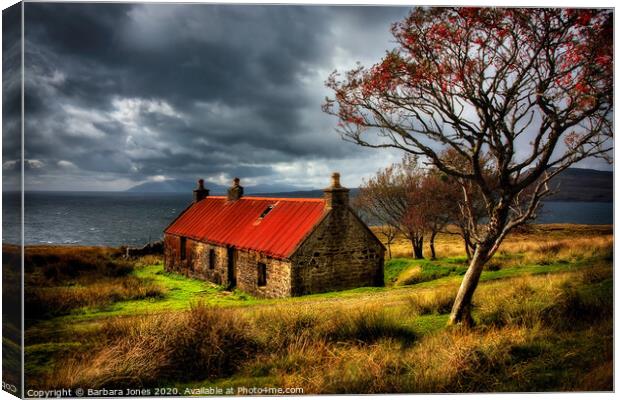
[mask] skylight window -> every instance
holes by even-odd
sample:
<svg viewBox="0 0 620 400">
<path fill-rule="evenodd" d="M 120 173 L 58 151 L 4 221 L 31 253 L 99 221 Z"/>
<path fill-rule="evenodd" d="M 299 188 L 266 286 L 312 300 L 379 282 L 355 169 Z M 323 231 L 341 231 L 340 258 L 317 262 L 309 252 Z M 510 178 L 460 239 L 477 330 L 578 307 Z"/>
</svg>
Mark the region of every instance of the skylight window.
<svg viewBox="0 0 620 400">
<path fill-rule="evenodd" d="M 263 219 L 274 207 L 274 205 L 269 205 L 261 214 L 259 217 L 259 219 Z"/>
</svg>

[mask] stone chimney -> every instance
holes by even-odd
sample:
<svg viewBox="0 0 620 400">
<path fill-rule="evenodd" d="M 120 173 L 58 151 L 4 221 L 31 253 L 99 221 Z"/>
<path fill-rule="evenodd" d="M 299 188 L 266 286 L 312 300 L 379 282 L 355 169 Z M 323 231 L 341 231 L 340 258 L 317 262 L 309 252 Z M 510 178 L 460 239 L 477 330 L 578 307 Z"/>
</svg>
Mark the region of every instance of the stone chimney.
<svg viewBox="0 0 620 400">
<path fill-rule="evenodd" d="M 193 202 L 195 203 L 209 196 L 209 190 L 204 187 L 204 180 L 199 178 L 198 183 L 198 187 L 194 190 L 193 191 Z"/>
<path fill-rule="evenodd" d="M 228 190 L 227 199 L 230 201 L 235 201 L 239 199 L 243 196 L 243 188 L 240 184 L 240 179 L 236 177 L 233 180 L 233 184 Z"/>
<path fill-rule="evenodd" d="M 325 205 L 326 209 L 338 209 L 347 207 L 349 203 L 349 189 L 341 186 L 340 181 L 340 175 L 338 172 L 334 172 L 331 177 L 332 181 L 331 186 L 325 189 L 324 188 L 324 193 Z"/>
</svg>

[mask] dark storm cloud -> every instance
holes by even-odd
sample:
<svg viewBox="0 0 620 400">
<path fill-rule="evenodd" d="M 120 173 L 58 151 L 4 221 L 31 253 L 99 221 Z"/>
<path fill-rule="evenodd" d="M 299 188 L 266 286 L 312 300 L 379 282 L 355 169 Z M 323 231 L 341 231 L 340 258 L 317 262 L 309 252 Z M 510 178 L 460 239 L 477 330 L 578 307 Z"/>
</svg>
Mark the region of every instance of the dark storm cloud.
<svg viewBox="0 0 620 400">
<path fill-rule="evenodd" d="M 2 66 L 2 89 L 3 93 L 2 116 L 2 140 L 3 174 L 2 185 L 4 191 L 15 191 L 20 189 L 21 166 L 18 162 L 21 156 L 21 45 L 21 8 L 19 4 L 2 11 L 3 26 L 2 49 L 3 53 Z"/>
<path fill-rule="evenodd" d="M 341 141 L 334 132 L 335 120 L 321 113 L 320 106 L 326 93 L 323 82 L 333 69 L 351 67 L 355 61 L 377 60 L 389 46 L 389 25 L 406 14 L 407 9 L 392 7 L 327 7 L 133 4 L 58 4 L 26 3 L 26 157 L 39 163 L 37 183 L 58 189 L 73 188 L 67 181 L 86 182 L 93 188 L 114 188 L 109 185 L 98 186 L 97 182 L 113 182 L 115 176 L 120 189 L 153 177 L 186 178 L 204 175 L 229 177 L 235 175 L 272 181 L 285 171 L 307 186 L 315 183 L 303 177 L 325 173 L 321 168 L 311 166 L 338 165 L 355 171 L 361 149 Z"/>
</svg>

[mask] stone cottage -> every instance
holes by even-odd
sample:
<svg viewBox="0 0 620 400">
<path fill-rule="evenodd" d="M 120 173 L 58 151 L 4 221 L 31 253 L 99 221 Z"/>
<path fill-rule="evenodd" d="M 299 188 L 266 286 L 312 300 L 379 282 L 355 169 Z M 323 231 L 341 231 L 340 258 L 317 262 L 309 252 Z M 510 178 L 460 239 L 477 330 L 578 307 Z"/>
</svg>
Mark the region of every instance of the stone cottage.
<svg viewBox="0 0 620 400">
<path fill-rule="evenodd" d="M 259 297 L 286 297 L 366 286 L 383 286 L 384 246 L 349 206 L 349 190 L 340 185 L 338 173 L 333 173 L 331 186 L 325 189 L 323 198 L 275 198 L 243 196 L 243 188 L 236 177 L 226 196 L 210 196 L 201 179 L 195 191 L 193 203 L 164 230 L 164 261 L 165 269 L 241 290 Z"/>
</svg>

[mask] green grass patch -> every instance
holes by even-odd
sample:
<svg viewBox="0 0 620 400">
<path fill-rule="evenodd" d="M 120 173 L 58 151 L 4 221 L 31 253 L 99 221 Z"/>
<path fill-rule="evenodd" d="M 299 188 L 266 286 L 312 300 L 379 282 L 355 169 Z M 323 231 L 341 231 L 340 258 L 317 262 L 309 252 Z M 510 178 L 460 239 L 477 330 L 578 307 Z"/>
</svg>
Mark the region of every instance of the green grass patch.
<svg viewBox="0 0 620 400">
<path fill-rule="evenodd" d="M 509 278 L 518 276 L 544 274 L 575 271 L 589 265 L 588 263 L 578 262 L 568 264 L 564 262 L 557 262 L 557 263 L 541 265 L 542 264 L 524 265 L 519 265 L 507 267 L 502 267 L 501 269 L 493 271 L 483 271 L 480 280 L 483 281 L 488 281 L 498 279 Z"/>
<path fill-rule="evenodd" d="M 427 335 L 443 330 L 446 326 L 449 318 L 449 314 L 438 315 L 434 314 L 435 315 L 425 315 L 417 317 L 412 321 L 412 326 L 413 330 L 422 336 Z"/>
<path fill-rule="evenodd" d="M 166 272 L 161 264 L 140 267 L 134 271 L 133 275 L 148 282 L 152 282 L 166 288 L 166 294 L 160 298 L 156 298 L 122 301 L 103 307 L 86 307 L 77 311 L 73 314 L 84 320 L 95 317 L 102 317 L 154 313 L 166 311 L 188 309 L 193 303 L 200 302 L 210 305 L 226 306 L 235 305 L 247 305 L 254 304 L 257 300 L 253 297 L 241 291 L 228 291 L 223 287 L 209 282 L 191 278 L 178 274 Z"/>
<path fill-rule="evenodd" d="M 401 273 L 409 269 L 414 265 L 414 261 L 410 259 L 406 258 L 396 258 L 386 261 L 384 267 L 384 280 L 386 285 L 391 285 L 395 283 Z"/>
<path fill-rule="evenodd" d="M 420 283 L 432 281 L 448 276 L 462 276 L 468 267 L 463 263 L 464 259 L 455 257 L 455 258 L 442 259 L 433 261 L 424 259 L 420 260 L 410 259 L 398 259 L 390 260 L 385 270 L 389 270 L 390 281 L 393 285 L 400 286 L 414 285 Z"/>
</svg>

